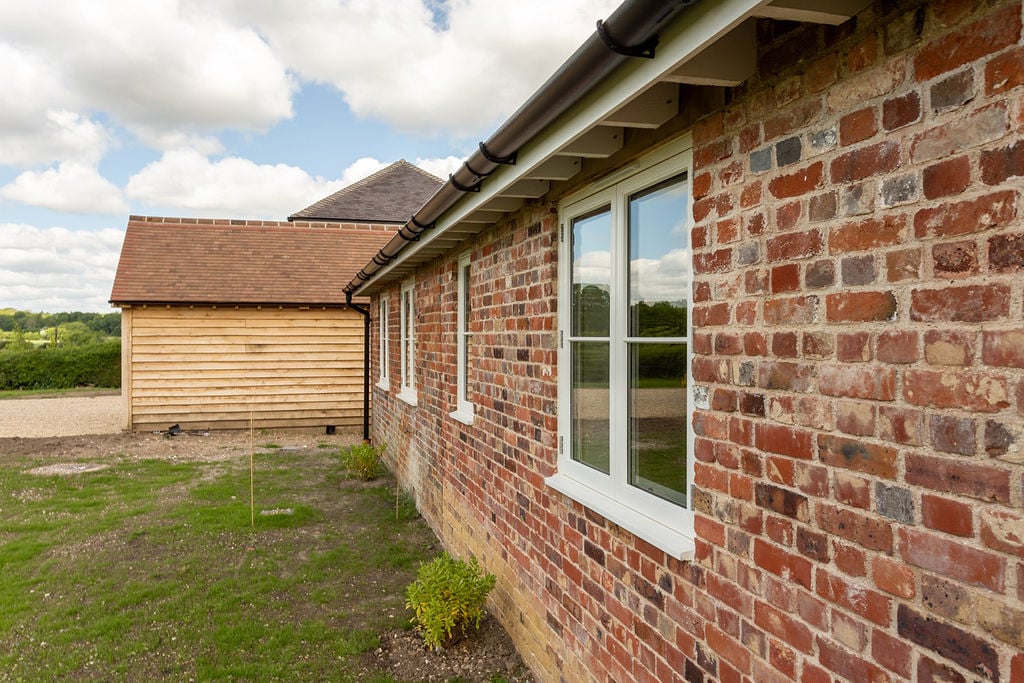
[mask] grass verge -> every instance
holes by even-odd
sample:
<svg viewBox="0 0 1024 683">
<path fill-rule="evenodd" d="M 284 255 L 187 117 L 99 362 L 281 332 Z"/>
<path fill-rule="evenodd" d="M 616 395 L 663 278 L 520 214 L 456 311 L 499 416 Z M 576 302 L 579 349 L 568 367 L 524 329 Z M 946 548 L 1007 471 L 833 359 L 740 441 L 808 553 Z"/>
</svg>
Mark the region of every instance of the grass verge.
<svg viewBox="0 0 1024 683">
<path fill-rule="evenodd" d="M 379 632 L 404 625 L 403 588 L 415 578 L 416 565 L 437 553 L 435 537 L 409 505 L 397 519 L 393 479 L 386 477 L 371 485 L 346 479 L 333 453 L 312 449 L 304 452 L 262 452 L 255 455 L 256 511 L 254 524 L 249 513 L 249 454 L 231 460 L 174 463 L 117 456 L 94 461 L 108 468 L 69 475 L 40 475 L 32 469 L 51 463 L 21 457 L 0 464 L 0 680 L 86 679 L 91 680 L 364 680 L 360 654 L 377 646 Z"/>
</svg>

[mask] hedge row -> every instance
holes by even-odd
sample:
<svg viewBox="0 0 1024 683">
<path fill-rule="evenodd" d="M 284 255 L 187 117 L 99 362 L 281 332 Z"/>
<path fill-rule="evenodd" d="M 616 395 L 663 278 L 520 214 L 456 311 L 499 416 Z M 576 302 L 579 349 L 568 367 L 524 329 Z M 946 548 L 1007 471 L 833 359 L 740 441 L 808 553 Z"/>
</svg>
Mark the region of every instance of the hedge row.
<svg viewBox="0 0 1024 683">
<path fill-rule="evenodd" d="M 0 353 L 0 390 L 63 389 L 88 386 L 118 388 L 121 384 L 121 345 L 119 340 L 81 347 L 50 348 L 21 352 Z"/>
</svg>

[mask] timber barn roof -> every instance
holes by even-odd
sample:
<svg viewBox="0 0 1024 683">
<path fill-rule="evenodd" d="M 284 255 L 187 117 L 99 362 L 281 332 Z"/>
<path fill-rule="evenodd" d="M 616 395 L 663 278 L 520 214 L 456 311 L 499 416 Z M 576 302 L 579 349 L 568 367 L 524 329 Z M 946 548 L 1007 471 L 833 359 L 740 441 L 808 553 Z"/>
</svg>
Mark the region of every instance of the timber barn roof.
<svg viewBox="0 0 1024 683">
<path fill-rule="evenodd" d="M 393 236 L 395 225 L 297 221 L 291 222 L 221 219 L 167 218 L 130 216 L 110 299 L 112 304 L 125 305 L 148 303 L 171 304 L 213 304 L 338 305 L 346 302 L 341 286 Z"/>
</svg>

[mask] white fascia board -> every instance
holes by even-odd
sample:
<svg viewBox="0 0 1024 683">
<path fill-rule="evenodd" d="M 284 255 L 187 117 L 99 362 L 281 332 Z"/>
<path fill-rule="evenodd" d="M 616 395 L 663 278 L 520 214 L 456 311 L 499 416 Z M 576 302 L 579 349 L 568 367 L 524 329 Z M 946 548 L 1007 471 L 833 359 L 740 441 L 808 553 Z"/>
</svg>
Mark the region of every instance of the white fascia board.
<svg viewBox="0 0 1024 683">
<path fill-rule="evenodd" d="M 386 277 L 403 262 L 425 250 L 433 240 L 442 237 L 446 229 L 456 225 L 489 201 L 500 196 L 514 183 L 529 176 L 533 170 L 557 154 L 560 149 L 601 122 L 652 85 L 660 81 L 686 61 L 731 31 L 749 17 L 758 15 L 758 10 L 768 4 L 770 0 L 706 0 L 691 7 L 660 34 L 655 59 L 633 58 L 617 69 L 598 87 L 592 90 L 548 127 L 520 149 L 516 164 L 500 167 L 482 183 L 480 192 L 468 193 L 435 222 L 435 228 L 422 234 L 420 240 L 406 246 L 393 262 L 377 271 L 359 290 L 372 286 L 378 280 Z"/>
</svg>

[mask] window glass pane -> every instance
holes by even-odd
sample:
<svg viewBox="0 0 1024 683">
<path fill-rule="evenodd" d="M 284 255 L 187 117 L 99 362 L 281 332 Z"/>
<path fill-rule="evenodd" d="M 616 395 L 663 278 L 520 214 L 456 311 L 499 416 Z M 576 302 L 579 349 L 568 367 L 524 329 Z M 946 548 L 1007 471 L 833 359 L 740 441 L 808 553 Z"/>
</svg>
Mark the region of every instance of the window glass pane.
<svg viewBox="0 0 1024 683">
<path fill-rule="evenodd" d="M 681 505 L 686 505 L 687 419 L 686 366 L 686 344 L 647 344 L 629 344 L 628 418 L 629 426 L 629 484 Z"/>
<path fill-rule="evenodd" d="M 604 342 L 573 342 L 571 346 L 572 360 L 572 387 L 570 400 L 572 419 L 571 432 L 572 436 L 571 457 L 604 473 L 609 474 L 609 440 L 610 436 L 609 407 L 610 398 L 608 365 L 609 359 L 609 344 Z"/>
<path fill-rule="evenodd" d="M 470 265 L 467 261 L 460 269 L 460 275 L 462 294 L 461 307 L 460 336 L 462 371 L 462 400 L 470 403 L 469 350 L 469 324 L 471 312 L 470 281 Z"/>
<path fill-rule="evenodd" d="M 606 337 L 609 333 L 609 296 L 611 281 L 611 217 L 609 208 L 604 208 L 596 212 L 572 220 L 572 272 L 571 276 L 572 308 L 571 335 L 578 337 Z"/>
<path fill-rule="evenodd" d="M 686 175 L 682 174 L 630 196 L 628 212 L 629 228 L 629 275 L 630 337 L 687 337 L 686 306 L 690 284 L 688 237 L 688 198 Z"/>
</svg>

